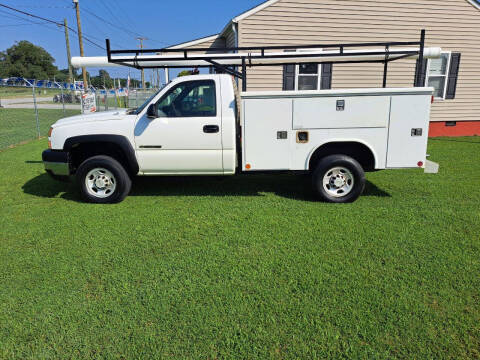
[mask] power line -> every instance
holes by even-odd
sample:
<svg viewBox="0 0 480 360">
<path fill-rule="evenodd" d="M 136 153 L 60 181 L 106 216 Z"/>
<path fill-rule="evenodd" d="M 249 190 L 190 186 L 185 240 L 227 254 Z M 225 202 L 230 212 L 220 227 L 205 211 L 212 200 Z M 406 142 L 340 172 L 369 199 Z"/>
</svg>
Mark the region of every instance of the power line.
<svg viewBox="0 0 480 360">
<path fill-rule="evenodd" d="M 45 18 L 35 15 L 29 13 L 18 9 L 16 9 L 7 5 L 3 4 L 0 3 L 0 6 L 8 9 L 14 11 L 21 13 L 27 16 L 33 17 L 48 22 L 58 25 L 61 24 L 55 21 Z"/>
<path fill-rule="evenodd" d="M 45 27 L 51 30 L 58 30 L 57 28 L 53 28 L 49 27 L 50 23 L 48 22 L 36 22 L 26 18 L 0 10 L 0 13 L 7 17 L 9 19 L 17 20 L 18 19 L 25 21 L 26 21 L 30 24 L 27 25 L 40 25 Z"/>
<path fill-rule="evenodd" d="M 28 23 L 22 23 L 12 24 L 8 24 L 0 25 L 0 27 L 12 27 L 28 25 L 35 25 L 46 24 L 43 22 L 30 22 Z"/>
<path fill-rule="evenodd" d="M 44 5 L 40 6 L 36 5 L 23 5 L 17 4 L 15 5 L 19 8 L 41 8 L 54 9 L 52 8 L 59 9 L 67 9 L 71 7 L 65 6 L 58 6 L 50 5 L 52 6 Z"/>
<path fill-rule="evenodd" d="M 101 23 L 106 23 L 124 32 L 130 36 L 139 37 L 144 36 L 136 32 L 126 29 L 126 28 L 113 23 L 105 19 L 100 17 L 90 10 L 88 9 L 84 6 L 82 10 L 93 16 L 101 21 L 103 22 Z M 118 18 L 106 5 L 106 4 L 101 1 L 100 2 L 109 13 L 118 20 Z M 149 38 L 150 41 L 156 42 L 162 44 L 169 45 L 165 42 Z"/>
<path fill-rule="evenodd" d="M 108 24 L 118 29 L 127 33 L 131 36 L 142 36 L 139 34 L 134 32 L 123 28 L 100 17 L 94 13 L 84 7 L 83 10 L 84 11 L 97 18 L 103 22 Z"/>
<path fill-rule="evenodd" d="M 131 24 L 134 24 L 135 22 L 130 16 L 130 15 L 127 10 L 126 12 L 119 1 L 118 1 L 114 4 L 116 4 L 118 10 L 120 11 L 121 15 L 125 16 L 126 20 Z"/>
<path fill-rule="evenodd" d="M 19 13 L 48 22 L 62 27 L 65 25 L 61 23 L 50 19 L 49 19 L 36 15 L 17 9 L 4 4 L 0 4 L 0 6 Z M 88 42 L 98 47 L 103 50 L 105 50 L 106 49 L 102 46 L 96 43 L 85 36 L 82 36 L 83 39 Z M 78 32 L 74 29 L 70 27 L 67 28 L 76 34 L 78 34 Z"/>
<path fill-rule="evenodd" d="M 128 26 L 125 26 L 125 24 L 122 20 L 121 22 L 122 14 L 120 14 L 120 18 L 112 9 L 114 9 L 118 10 L 119 6 L 118 2 L 116 2 L 116 7 L 110 7 L 111 3 L 107 2 L 109 1 L 98 0 L 107 11 L 111 14 L 113 18 L 115 18 L 117 23 L 120 23 L 123 27 L 123 31 L 129 32 L 131 34 L 135 36 L 143 36 L 143 35 L 130 30 Z M 128 16 L 128 13 L 125 13 L 124 16 Z M 127 22 L 132 22 L 127 20 Z"/>
<path fill-rule="evenodd" d="M 99 17 L 84 16 L 87 11 L 90 14 L 85 8 L 85 6 L 83 6 L 80 10 L 83 15 L 84 13 L 83 19 L 86 19 L 87 23 L 94 26 L 97 30 L 98 32 L 104 34 L 105 38 L 109 38 L 110 37 L 106 31 L 105 30 L 104 26 L 106 21 Z M 123 39 L 127 39 L 127 35 L 117 32 L 117 34 L 121 35 Z M 112 41 L 111 43 L 117 46 L 122 47 L 122 45 L 118 45 L 118 44 Z M 97 21 L 101 22 L 101 26 L 97 25 Z M 95 39 L 93 36 L 90 35 L 88 36 Z M 127 40 L 131 40 L 130 35 Z M 102 40 L 96 39 L 98 40 L 103 42 L 104 40 L 103 38 Z"/>
</svg>

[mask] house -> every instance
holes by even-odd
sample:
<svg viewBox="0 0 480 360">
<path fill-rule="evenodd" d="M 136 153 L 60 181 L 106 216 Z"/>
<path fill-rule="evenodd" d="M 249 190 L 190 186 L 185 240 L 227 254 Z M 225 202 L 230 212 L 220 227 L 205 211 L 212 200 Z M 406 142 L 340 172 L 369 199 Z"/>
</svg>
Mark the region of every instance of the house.
<svg viewBox="0 0 480 360">
<path fill-rule="evenodd" d="M 277 45 L 298 45 L 299 52 L 304 44 L 326 44 L 383 41 L 418 41 L 421 29 L 426 29 L 426 45 L 443 47 L 442 58 L 425 61 L 422 67 L 422 81 L 435 88 L 435 102 L 432 107 L 430 136 L 480 135 L 480 0 L 388 0 L 270 0 L 231 19 L 220 33 L 173 46 L 171 48 L 212 48 L 212 51 L 226 47 L 235 47 Z M 383 64 L 304 64 L 297 65 L 248 68 L 248 90 L 314 90 L 323 88 L 382 87 Z M 387 87 L 413 87 L 416 63 L 412 60 L 401 60 L 389 64 Z"/>
</svg>

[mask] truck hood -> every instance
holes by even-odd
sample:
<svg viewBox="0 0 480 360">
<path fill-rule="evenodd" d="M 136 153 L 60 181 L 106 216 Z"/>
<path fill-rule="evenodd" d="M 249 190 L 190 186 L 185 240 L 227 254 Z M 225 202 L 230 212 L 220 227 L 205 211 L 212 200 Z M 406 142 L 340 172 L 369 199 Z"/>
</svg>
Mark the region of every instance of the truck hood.
<svg viewBox="0 0 480 360">
<path fill-rule="evenodd" d="M 83 114 L 69 117 L 61 119 L 54 123 L 52 126 L 53 127 L 83 123 L 103 121 L 118 120 L 123 119 L 126 115 L 127 109 L 122 109 L 120 110 L 108 111 L 104 112 L 100 112 L 89 114 Z"/>
</svg>

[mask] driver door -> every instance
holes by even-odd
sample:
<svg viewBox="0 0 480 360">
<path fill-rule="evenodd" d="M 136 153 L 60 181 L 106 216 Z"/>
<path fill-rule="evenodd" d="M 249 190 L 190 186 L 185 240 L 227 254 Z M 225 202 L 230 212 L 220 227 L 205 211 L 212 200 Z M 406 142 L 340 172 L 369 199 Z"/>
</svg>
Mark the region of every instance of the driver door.
<svg viewBox="0 0 480 360">
<path fill-rule="evenodd" d="M 221 113 L 219 84 L 212 80 L 195 80 L 182 82 L 174 86 L 165 93 L 155 105 L 157 107 L 158 117 L 154 119 L 148 118 L 145 113 L 138 121 L 135 127 L 135 137 L 137 156 L 139 161 L 140 171 L 146 174 L 223 174 L 221 131 Z"/>
</svg>

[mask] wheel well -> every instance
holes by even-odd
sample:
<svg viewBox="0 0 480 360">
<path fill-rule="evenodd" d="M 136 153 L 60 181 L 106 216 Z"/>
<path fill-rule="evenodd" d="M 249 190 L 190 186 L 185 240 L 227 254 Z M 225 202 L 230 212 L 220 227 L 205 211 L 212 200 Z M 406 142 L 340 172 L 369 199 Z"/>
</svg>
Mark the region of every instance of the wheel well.
<svg viewBox="0 0 480 360">
<path fill-rule="evenodd" d="M 323 145 L 316 149 L 312 155 L 309 162 L 309 170 L 313 170 L 316 163 L 321 159 L 326 156 L 338 154 L 349 156 L 353 158 L 359 162 L 365 171 L 373 171 L 375 167 L 375 158 L 370 148 L 363 144 L 358 142 L 331 142 Z"/>
<path fill-rule="evenodd" d="M 86 142 L 73 145 L 70 151 L 70 158 L 71 166 L 74 173 L 82 162 L 89 158 L 99 155 L 104 155 L 109 156 L 113 158 L 119 162 L 125 169 L 128 173 L 134 173 L 130 166 L 126 155 L 122 148 L 118 144 L 110 142 Z"/>
</svg>

